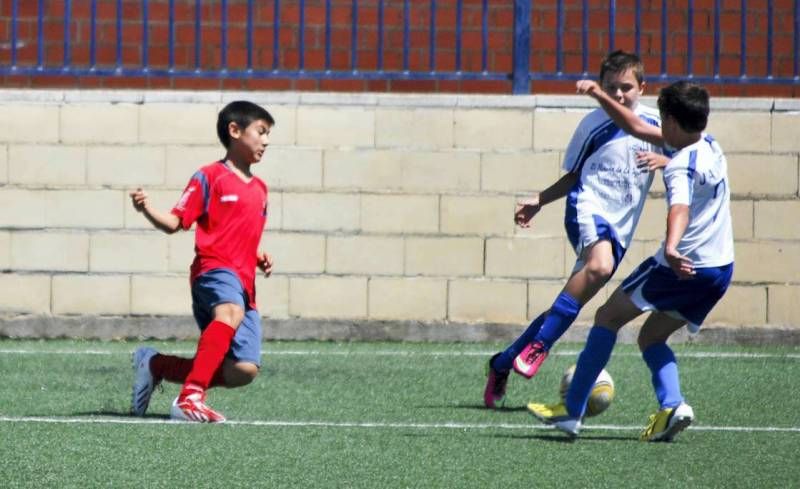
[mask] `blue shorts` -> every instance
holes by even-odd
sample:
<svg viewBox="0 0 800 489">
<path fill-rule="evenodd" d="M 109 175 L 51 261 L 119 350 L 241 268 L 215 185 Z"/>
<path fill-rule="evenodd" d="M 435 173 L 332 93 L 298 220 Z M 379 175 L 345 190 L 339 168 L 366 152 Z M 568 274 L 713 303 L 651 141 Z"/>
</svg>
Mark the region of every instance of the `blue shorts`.
<svg viewBox="0 0 800 489">
<path fill-rule="evenodd" d="M 682 319 L 688 322 L 688 329 L 695 334 L 708 314 L 725 293 L 731 281 L 733 270 L 733 263 L 718 267 L 696 268 L 694 278 L 679 280 L 678 276 L 668 267 L 659 264 L 654 257 L 650 257 L 639 265 L 622 283 L 622 288 L 636 306 L 643 311 L 652 310 L 663 312 L 677 319 Z"/>
<path fill-rule="evenodd" d="M 192 284 L 192 305 L 194 317 L 202 332 L 213 319 L 213 308 L 219 304 L 230 303 L 240 305 L 245 311 L 245 315 L 234 336 L 227 357 L 237 361 L 253 363 L 260 367 L 261 363 L 261 323 L 260 316 L 257 310 L 250 307 L 247 295 L 237 275 L 228 269 L 213 269 L 197 277 Z"/>
<path fill-rule="evenodd" d="M 596 214 L 592 216 L 592 226 L 579 224 L 576 217 L 572 220 L 566 219 L 565 225 L 569 240 L 575 252 L 578 257 L 571 273 L 575 273 L 585 266 L 583 255 L 583 251 L 602 240 L 610 241 L 614 262 L 611 274 L 615 273 L 627 250 L 622 245 L 616 231 L 611 224 L 601 216 Z"/>
</svg>

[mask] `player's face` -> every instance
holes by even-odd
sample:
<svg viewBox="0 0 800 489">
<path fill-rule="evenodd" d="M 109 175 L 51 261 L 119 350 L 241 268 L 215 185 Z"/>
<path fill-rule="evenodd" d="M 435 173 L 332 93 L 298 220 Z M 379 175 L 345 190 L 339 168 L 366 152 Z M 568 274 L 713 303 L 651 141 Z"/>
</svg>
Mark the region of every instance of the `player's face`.
<svg viewBox="0 0 800 489">
<path fill-rule="evenodd" d="M 272 127 L 265 121 L 261 120 L 257 120 L 250 123 L 244 130 L 235 131 L 239 133 L 237 135 L 232 132 L 231 136 L 238 141 L 238 145 L 243 157 L 252 163 L 256 163 L 260 161 L 269 142 L 269 135 Z"/>
<path fill-rule="evenodd" d="M 645 82 L 639 83 L 632 68 L 620 73 L 616 73 L 606 72 L 601 82 L 601 87 L 607 94 L 625 106 L 630 109 L 634 109 L 638 102 L 640 96 L 643 92 Z"/>
</svg>

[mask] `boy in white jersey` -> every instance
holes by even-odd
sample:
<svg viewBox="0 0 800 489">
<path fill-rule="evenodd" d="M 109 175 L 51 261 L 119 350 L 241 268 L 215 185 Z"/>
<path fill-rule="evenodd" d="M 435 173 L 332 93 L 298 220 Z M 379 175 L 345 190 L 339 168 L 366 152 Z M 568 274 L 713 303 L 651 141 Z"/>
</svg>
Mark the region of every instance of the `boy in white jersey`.
<svg viewBox="0 0 800 489">
<path fill-rule="evenodd" d="M 487 381 L 484 393 L 484 404 L 491 409 L 497 407 L 504 399 L 508 377 L 511 369 L 527 378 L 533 377 L 553 345 L 574 321 L 580 310 L 605 284 L 612 276 L 630 243 L 653 178 L 653 170 L 666 164 L 666 159 L 652 152 L 656 147 L 623 132 L 603 110 L 597 109 L 589 114 L 581 121 L 568 146 L 563 163 L 566 174 L 536 197 L 519 202 L 515 215 L 516 224 L 525 228 L 543 206 L 567 195 L 565 229 L 578 258 L 566 285 L 550 308 L 534 320 L 522 335 L 504 351 L 496 354 L 489 360 Z M 606 94 L 635 113 L 643 123 L 658 128 L 661 123 L 656 110 L 637 104 L 645 86 L 642 62 L 637 56 L 619 50 L 607 55 L 601 66 L 599 80 Z"/>
<path fill-rule="evenodd" d="M 574 437 L 578 434 L 589 394 L 595 380 L 608 361 L 619 329 L 644 311 L 653 311 L 642 326 L 638 339 L 640 351 L 652 374 L 651 379 L 660 406 L 640 435 L 642 441 L 669 441 L 693 421 L 693 411 L 681 394 L 677 363 L 666 341 L 670 335 L 685 325 L 693 332 L 697 331 L 706 316 L 725 292 L 732 278 L 734 255 L 726 160 L 718 144 L 704 132 L 709 111 L 708 94 L 704 88 L 686 81 L 676 82 L 662 89 L 658 101 L 662 122 L 660 131 L 641 123 L 632 113 L 602 93 L 593 81 L 578 81 L 578 92 L 593 95 L 619 124 L 631 133 L 657 144 L 664 142 L 678 150 L 663 172 L 669 209 L 668 213 L 666 238 L 658 252 L 639 266 L 598 310 L 585 347 L 579 356 L 577 366 L 564 402 L 551 405 L 532 403 L 527 407 L 537 418 Z"/>
</svg>

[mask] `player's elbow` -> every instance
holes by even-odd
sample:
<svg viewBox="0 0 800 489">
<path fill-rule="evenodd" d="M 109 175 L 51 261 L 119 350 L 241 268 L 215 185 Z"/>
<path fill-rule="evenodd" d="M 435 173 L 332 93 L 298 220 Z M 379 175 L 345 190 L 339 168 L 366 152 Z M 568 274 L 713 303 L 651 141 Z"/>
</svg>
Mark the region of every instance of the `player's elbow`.
<svg viewBox="0 0 800 489">
<path fill-rule="evenodd" d="M 182 229 L 181 228 L 180 224 L 178 224 L 173 226 L 171 225 L 164 226 L 162 229 L 165 233 L 170 235 L 175 233 Z"/>
<path fill-rule="evenodd" d="M 162 221 L 160 228 L 167 234 L 173 234 L 182 229 L 180 217 L 179 219 L 177 216 L 172 216 L 163 222 Z"/>
</svg>

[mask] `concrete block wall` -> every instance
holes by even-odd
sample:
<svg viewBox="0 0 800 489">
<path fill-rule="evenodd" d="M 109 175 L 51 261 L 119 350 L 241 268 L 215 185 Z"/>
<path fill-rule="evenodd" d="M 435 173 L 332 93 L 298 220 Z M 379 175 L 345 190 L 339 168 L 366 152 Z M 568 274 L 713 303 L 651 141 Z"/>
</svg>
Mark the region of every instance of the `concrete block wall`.
<svg viewBox="0 0 800 489">
<path fill-rule="evenodd" d="M 266 320 L 288 325 L 316 320 L 323 338 L 326 322 L 381 323 L 384 331 L 407 328 L 442 331 L 430 336 L 461 339 L 460 332 L 486 328 L 481 338 L 510 338 L 554 300 L 575 260 L 563 231 L 563 201 L 544 208 L 527 231 L 514 227 L 512 216 L 516 198 L 544 189 L 558 178 L 564 149 L 579 119 L 595 106 L 589 98 L 556 96 L 490 96 L 285 93 L 86 91 L 0 91 L 0 290 L 0 335 L 19 330 L 8 325 L 21 318 L 74 325 L 74 317 L 116 317 L 121 325 L 141 324 L 132 318 L 172 316 L 190 322 L 188 267 L 193 255 L 192 233 L 162 234 L 131 208 L 126 192 L 138 186 L 146 187 L 158 208 L 169 210 L 195 169 L 225 154 L 215 137 L 216 114 L 226 102 L 244 97 L 266 106 L 277 119 L 270 147 L 254 171 L 270 185 L 270 218 L 261 245 L 275 257 L 275 276 L 257 281 L 259 305 Z M 800 328 L 800 101 L 781 99 L 714 99 L 709 129 L 728 153 L 737 259 L 733 286 L 708 319 L 708 327 L 729 330 L 780 330 L 797 339 Z M 582 312 L 577 322 L 590 325 L 595 310 L 629 271 L 657 249 L 664 232 L 663 186 L 657 178 L 634 241 L 615 279 Z M 135 327 L 119 329 L 117 336 L 137 336 Z"/>
</svg>

